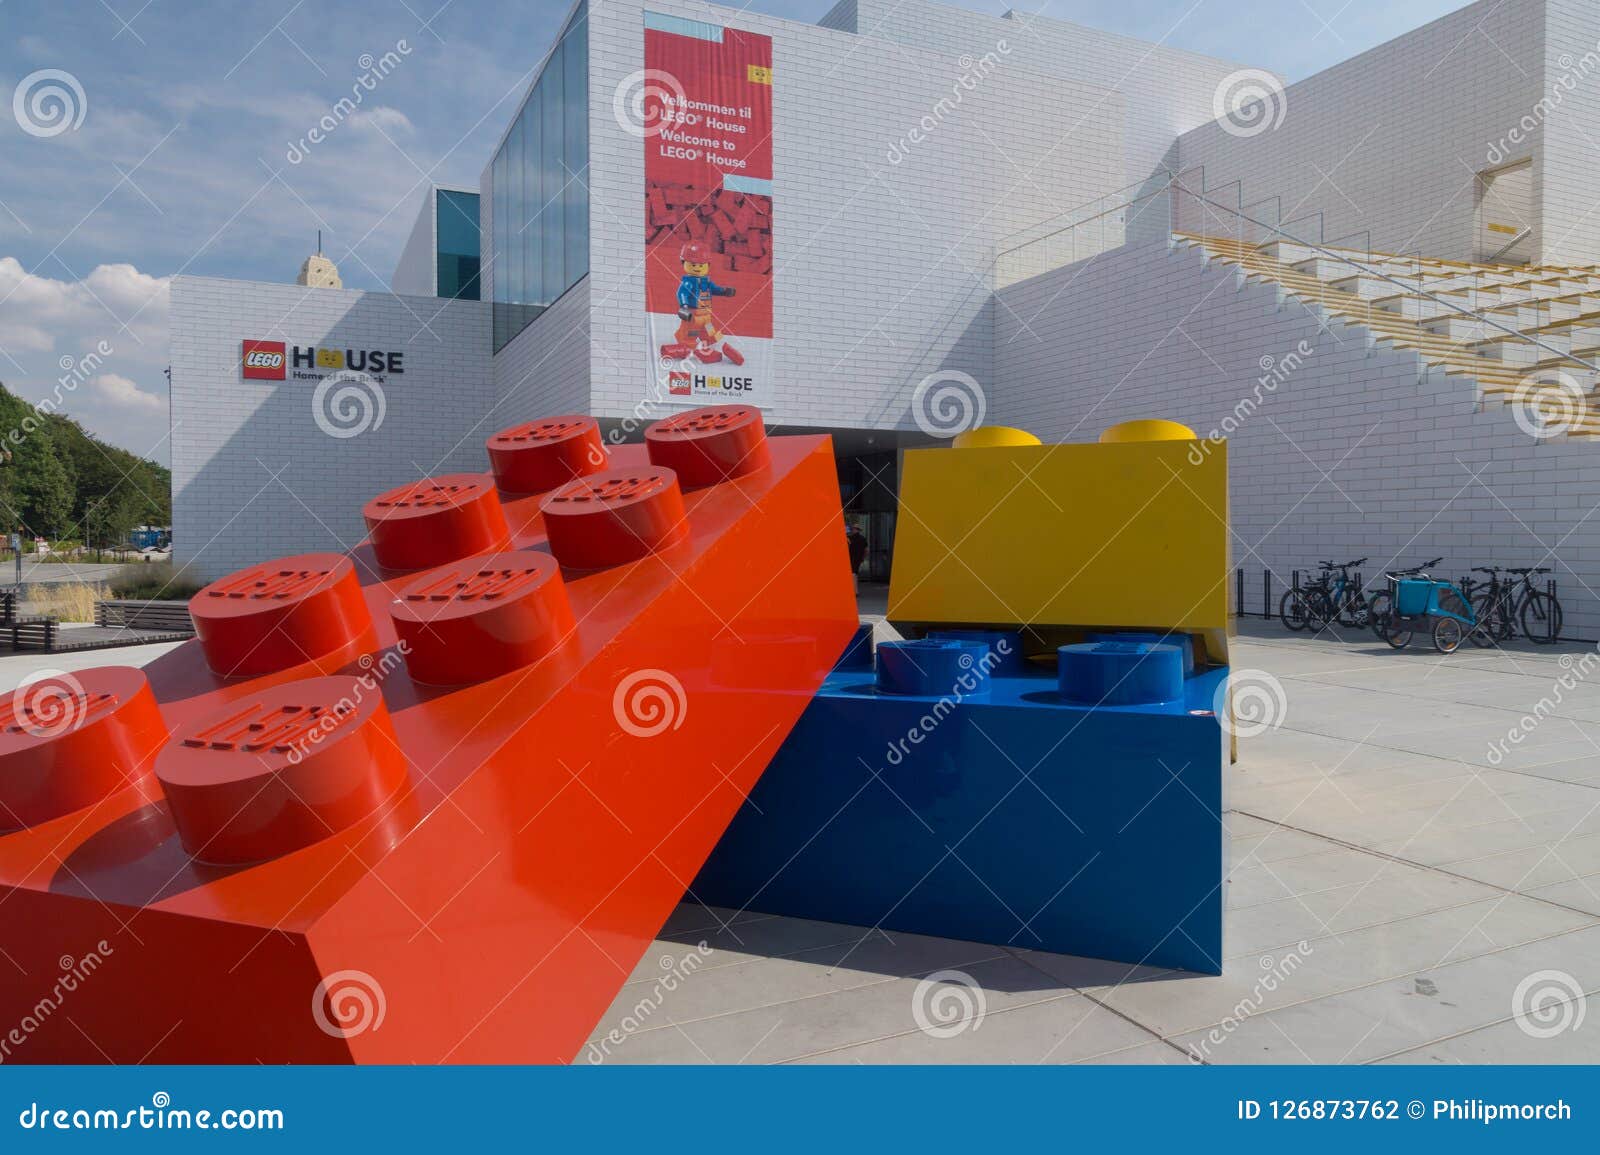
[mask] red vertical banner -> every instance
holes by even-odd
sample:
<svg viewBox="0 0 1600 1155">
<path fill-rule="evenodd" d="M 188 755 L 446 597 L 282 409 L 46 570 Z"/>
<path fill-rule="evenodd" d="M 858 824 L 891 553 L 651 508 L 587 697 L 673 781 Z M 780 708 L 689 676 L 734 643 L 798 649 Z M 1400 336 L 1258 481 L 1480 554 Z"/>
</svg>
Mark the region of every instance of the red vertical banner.
<svg viewBox="0 0 1600 1155">
<path fill-rule="evenodd" d="M 639 112 L 644 137 L 646 304 L 651 382 L 662 399 L 693 404 L 738 401 L 763 405 L 773 400 L 772 44 L 768 36 L 646 12 Z"/>
</svg>

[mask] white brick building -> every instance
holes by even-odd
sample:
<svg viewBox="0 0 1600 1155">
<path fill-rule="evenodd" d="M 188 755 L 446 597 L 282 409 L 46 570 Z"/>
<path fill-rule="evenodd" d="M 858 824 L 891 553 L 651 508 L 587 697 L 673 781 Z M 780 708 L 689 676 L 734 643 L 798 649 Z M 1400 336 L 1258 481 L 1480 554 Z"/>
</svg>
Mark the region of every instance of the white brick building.
<svg viewBox="0 0 1600 1155">
<path fill-rule="evenodd" d="M 1600 519 L 1592 519 L 1600 447 L 1575 437 L 1532 437 L 1500 406 L 1493 373 L 1474 378 L 1437 347 L 1436 332 L 1487 358 L 1479 341 L 1589 312 L 1580 282 L 1527 291 L 1538 307 L 1492 311 L 1515 294 L 1483 261 L 1600 265 L 1600 216 L 1590 178 L 1600 137 L 1600 10 L 1589 0 L 1485 0 L 1289 87 L 1262 71 L 1024 13 L 995 18 L 921 0 L 843 0 L 816 26 L 685 0 L 590 0 L 577 6 L 480 179 L 483 303 L 179 278 L 172 303 L 177 544 L 210 574 L 274 553 L 354 544 L 365 498 L 419 474 L 485 466 L 481 442 L 498 428 L 539 415 L 584 410 L 626 437 L 672 405 L 644 328 L 645 143 L 626 117 L 625 93 L 644 69 L 648 19 L 772 38 L 772 374 L 777 386 L 760 400 L 771 425 L 834 430 L 842 456 L 892 468 L 894 447 L 929 440 L 912 402 L 929 375 L 960 372 L 978 381 L 990 421 L 1024 426 L 1047 438 L 1090 439 L 1114 420 L 1157 415 L 1232 434 L 1234 551 L 1256 600 L 1263 567 L 1286 577 L 1322 557 L 1370 555 L 1369 570 L 1443 554 L 1450 575 L 1484 562 L 1554 565 L 1573 635 L 1600 638 Z M 1289 273 L 1278 281 L 1173 235 L 1182 231 L 1257 242 L 1288 237 L 1341 250 L 1304 265 L 1329 283 L 1371 266 L 1351 300 L 1399 293 L 1383 253 L 1479 263 L 1473 287 L 1419 343 L 1330 312 Z M 243 340 L 405 352 L 404 370 L 382 383 L 383 421 L 353 436 L 329 436 L 314 404 L 317 380 L 246 381 L 239 365 Z M 1586 388 L 1584 329 L 1542 330 L 1491 366 L 1557 361 Z M 1244 420 L 1232 419 L 1265 370 L 1293 363 Z M 1448 296 L 1466 274 L 1431 265 Z M 1248 89 L 1264 102 L 1229 109 L 1228 94 Z"/>
</svg>

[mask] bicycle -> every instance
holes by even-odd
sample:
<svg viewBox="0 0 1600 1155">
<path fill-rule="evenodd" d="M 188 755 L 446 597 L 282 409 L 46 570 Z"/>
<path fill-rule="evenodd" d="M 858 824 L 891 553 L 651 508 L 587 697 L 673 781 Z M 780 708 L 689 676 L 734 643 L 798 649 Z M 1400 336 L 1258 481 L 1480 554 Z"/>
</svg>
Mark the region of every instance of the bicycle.
<svg viewBox="0 0 1600 1155">
<path fill-rule="evenodd" d="M 1471 636 L 1474 643 L 1485 648 L 1514 638 L 1519 624 L 1524 636 L 1536 644 L 1552 644 L 1559 639 L 1565 613 L 1552 593 L 1537 589 L 1532 582 L 1533 575 L 1552 572 L 1550 567 L 1516 567 L 1474 566 L 1472 572 L 1489 574 L 1486 583 L 1472 583 L 1463 578 L 1463 587 L 1481 586 L 1481 592 L 1470 593 L 1473 609 L 1482 626 Z M 1501 573 L 1512 575 L 1509 579 L 1501 579 Z"/>
<path fill-rule="evenodd" d="M 1320 561 L 1321 574 L 1305 585 L 1287 590 L 1280 601 L 1279 617 L 1287 629 L 1297 631 L 1313 628 L 1318 632 L 1335 622 L 1357 628 L 1367 628 L 1371 615 L 1370 606 L 1358 583 L 1351 580 L 1350 571 L 1369 560 L 1365 557 L 1344 563 Z"/>
<path fill-rule="evenodd" d="M 1430 630 L 1435 649 L 1444 655 L 1456 652 L 1464 638 L 1478 630 L 1479 622 L 1469 601 L 1455 583 L 1423 577 L 1397 577 L 1390 581 L 1390 606 L 1381 635 L 1392 648 L 1403 649 L 1412 641 L 1417 624 L 1432 619 Z"/>
<path fill-rule="evenodd" d="M 1419 578 L 1430 581 L 1430 570 L 1441 563 L 1443 557 L 1437 557 L 1429 561 L 1413 567 L 1384 572 L 1389 588 L 1374 593 L 1369 603 L 1370 620 L 1375 634 L 1380 640 L 1386 640 L 1386 623 L 1392 608 L 1392 594 L 1389 590 L 1395 582 L 1405 578 Z"/>
</svg>

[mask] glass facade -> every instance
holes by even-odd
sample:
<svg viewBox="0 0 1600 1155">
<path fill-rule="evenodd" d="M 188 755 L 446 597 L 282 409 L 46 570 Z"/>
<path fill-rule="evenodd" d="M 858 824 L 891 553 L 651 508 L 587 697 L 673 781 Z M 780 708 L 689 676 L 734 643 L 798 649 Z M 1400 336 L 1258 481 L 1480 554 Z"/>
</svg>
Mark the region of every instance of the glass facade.
<svg viewBox="0 0 1600 1155">
<path fill-rule="evenodd" d="M 440 189 L 436 193 L 437 279 L 436 292 L 438 296 L 461 299 L 480 300 L 480 249 L 479 194 Z"/>
<path fill-rule="evenodd" d="M 496 352 L 588 273 L 589 250 L 588 141 L 588 69 L 587 6 L 580 4 L 569 21 L 492 162 L 492 268 L 494 348 Z"/>
</svg>

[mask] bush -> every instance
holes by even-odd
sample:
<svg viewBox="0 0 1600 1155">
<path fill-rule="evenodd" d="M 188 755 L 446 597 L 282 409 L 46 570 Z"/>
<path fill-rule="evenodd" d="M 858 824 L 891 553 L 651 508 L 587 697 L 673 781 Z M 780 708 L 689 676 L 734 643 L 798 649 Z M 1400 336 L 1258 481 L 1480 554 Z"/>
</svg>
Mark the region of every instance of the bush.
<svg viewBox="0 0 1600 1155">
<path fill-rule="evenodd" d="M 132 600 L 188 600 L 203 587 L 204 583 L 190 576 L 184 569 L 167 562 L 157 563 L 134 563 L 121 568 L 111 579 L 109 584 L 113 598 Z"/>
<path fill-rule="evenodd" d="M 63 622 L 89 623 L 94 621 L 94 610 L 96 603 L 107 595 L 105 587 L 89 583 L 65 582 L 35 585 L 28 597 L 28 612 L 46 615 Z"/>
</svg>

